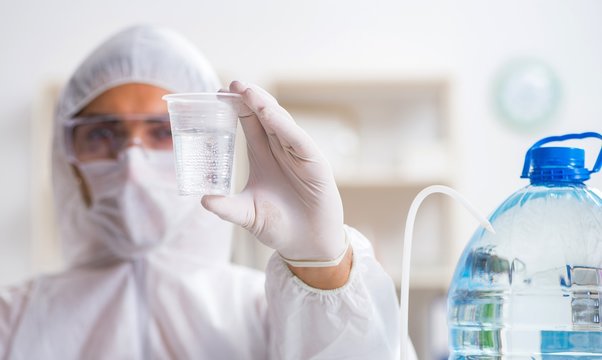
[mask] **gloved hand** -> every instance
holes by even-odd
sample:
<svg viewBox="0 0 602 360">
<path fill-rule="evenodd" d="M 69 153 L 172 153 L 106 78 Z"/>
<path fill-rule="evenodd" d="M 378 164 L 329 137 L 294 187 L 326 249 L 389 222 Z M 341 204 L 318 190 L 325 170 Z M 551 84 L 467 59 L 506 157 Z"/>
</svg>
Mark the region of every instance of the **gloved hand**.
<svg viewBox="0 0 602 360">
<path fill-rule="evenodd" d="M 325 262 L 344 256 L 348 246 L 343 227 L 343 211 L 341 199 L 329 164 L 314 142 L 295 122 L 289 113 L 266 91 L 254 85 L 248 86 L 236 81 L 230 84 L 230 92 L 241 94 L 250 115 L 240 114 L 240 121 L 247 140 L 250 171 L 248 182 L 241 193 L 229 196 L 205 195 L 202 200 L 203 206 L 223 219 L 239 225 L 248 230 L 264 244 L 276 250 L 286 260 L 300 260 L 308 266 L 333 266 Z M 289 261 L 294 266 L 303 266 Z"/>
</svg>

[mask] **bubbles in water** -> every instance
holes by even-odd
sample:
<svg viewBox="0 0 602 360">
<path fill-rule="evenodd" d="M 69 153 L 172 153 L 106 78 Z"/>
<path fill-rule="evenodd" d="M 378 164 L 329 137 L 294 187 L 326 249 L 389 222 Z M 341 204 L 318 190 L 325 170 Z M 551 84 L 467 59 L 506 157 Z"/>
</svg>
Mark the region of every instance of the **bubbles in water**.
<svg viewBox="0 0 602 360">
<path fill-rule="evenodd" d="M 190 130 L 174 132 L 174 144 L 179 191 L 181 195 L 202 194 L 229 194 L 231 187 L 231 179 L 233 160 L 235 133 L 221 129 L 215 130 L 188 129 Z"/>
</svg>

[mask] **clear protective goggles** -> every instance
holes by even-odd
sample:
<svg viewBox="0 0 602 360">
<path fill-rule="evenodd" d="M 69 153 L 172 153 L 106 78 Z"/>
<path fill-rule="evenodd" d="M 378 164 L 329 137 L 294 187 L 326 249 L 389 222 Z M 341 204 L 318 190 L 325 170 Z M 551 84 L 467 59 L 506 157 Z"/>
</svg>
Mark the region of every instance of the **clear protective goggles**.
<svg viewBox="0 0 602 360">
<path fill-rule="evenodd" d="M 142 149 L 172 151 L 173 145 L 169 115 L 165 114 L 104 114 L 75 117 L 66 121 L 64 126 L 66 151 L 70 162 L 75 163 L 82 163 L 103 160 L 116 160 L 123 151 L 131 146 L 140 146 Z"/>
</svg>

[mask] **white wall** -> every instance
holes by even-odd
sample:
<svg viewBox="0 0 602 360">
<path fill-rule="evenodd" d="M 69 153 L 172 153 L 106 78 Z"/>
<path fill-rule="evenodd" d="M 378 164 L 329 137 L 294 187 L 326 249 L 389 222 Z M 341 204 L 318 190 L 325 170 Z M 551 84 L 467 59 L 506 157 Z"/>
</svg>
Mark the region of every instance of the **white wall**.
<svg viewBox="0 0 602 360">
<path fill-rule="evenodd" d="M 245 1 L 128 1 L 108 0 L 95 2 L 58 0 L 50 1 L 3 1 L 0 5 L 0 145 L 2 173 L 0 191 L 0 285 L 31 276 L 34 266 L 30 262 L 30 204 L 36 204 L 30 193 L 30 150 L 32 102 L 47 82 L 64 80 L 88 52 L 105 37 L 127 25 L 146 22 L 168 25 L 184 33 L 200 47 L 226 80 L 237 79 L 259 83 L 267 87 L 276 79 L 298 77 L 386 77 L 424 74 L 449 76 L 453 81 L 453 114 L 461 144 L 458 175 L 460 189 L 482 210 L 489 213 L 507 195 L 525 183 L 518 179 L 525 149 L 537 139 L 545 135 L 588 130 L 602 131 L 602 1 L 455 1 L 451 2 L 360 0 L 282 2 L 265 0 Z M 508 60 L 521 56 L 532 56 L 542 58 L 555 69 L 563 85 L 563 98 L 560 110 L 551 124 L 537 131 L 518 133 L 497 120 L 491 106 L 490 86 L 496 70 Z M 468 237 L 472 224 L 469 218 L 459 218 L 465 226 L 460 236 Z M 592 184 L 602 187 L 601 175 Z"/>
</svg>

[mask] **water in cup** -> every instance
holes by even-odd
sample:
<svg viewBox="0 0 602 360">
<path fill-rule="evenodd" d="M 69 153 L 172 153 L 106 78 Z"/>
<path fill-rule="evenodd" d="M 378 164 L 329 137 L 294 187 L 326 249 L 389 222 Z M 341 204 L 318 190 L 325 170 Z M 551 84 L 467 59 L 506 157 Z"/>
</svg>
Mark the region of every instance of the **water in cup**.
<svg viewBox="0 0 602 360">
<path fill-rule="evenodd" d="M 203 195 L 207 194 L 226 195 L 230 193 L 236 131 L 239 111 L 243 105 L 241 95 L 229 93 L 189 93 L 187 94 L 172 94 L 162 97 L 168 103 L 176 164 L 176 173 L 179 191 L 179 195 Z"/>
<path fill-rule="evenodd" d="M 226 194 L 230 192 L 231 184 L 231 175 L 233 163 L 233 153 L 235 138 L 235 132 L 222 129 L 193 129 L 180 130 L 173 133 L 179 191 L 181 195 L 198 194 Z"/>
</svg>

